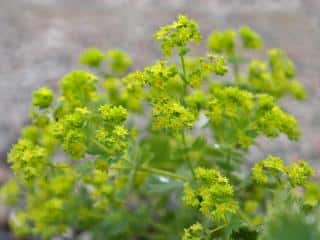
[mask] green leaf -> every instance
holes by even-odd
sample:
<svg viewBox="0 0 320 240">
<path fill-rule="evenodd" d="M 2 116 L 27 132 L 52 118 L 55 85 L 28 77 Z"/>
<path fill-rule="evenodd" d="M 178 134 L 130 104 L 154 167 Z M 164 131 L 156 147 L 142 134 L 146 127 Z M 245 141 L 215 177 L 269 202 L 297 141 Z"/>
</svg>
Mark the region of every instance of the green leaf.
<svg viewBox="0 0 320 240">
<path fill-rule="evenodd" d="M 166 193 L 170 192 L 174 190 L 181 189 L 183 186 L 181 182 L 175 181 L 163 176 L 152 176 L 145 186 L 145 190 L 149 193 Z"/>
</svg>

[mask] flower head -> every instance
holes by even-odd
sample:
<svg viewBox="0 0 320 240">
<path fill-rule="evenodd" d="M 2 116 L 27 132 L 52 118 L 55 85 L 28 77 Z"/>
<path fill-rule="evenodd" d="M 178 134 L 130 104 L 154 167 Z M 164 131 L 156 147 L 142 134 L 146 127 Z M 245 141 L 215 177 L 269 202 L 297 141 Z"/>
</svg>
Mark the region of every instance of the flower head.
<svg viewBox="0 0 320 240">
<path fill-rule="evenodd" d="M 40 88 L 34 92 L 33 93 L 32 104 L 40 108 L 46 108 L 50 106 L 53 100 L 54 95 L 52 90 L 47 87 L 42 87 Z"/>
<path fill-rule="evenodd" d="M 193 42 L 198 43 L 201 38 L 197 23 L 193 20 L 191 20 L 187 17 L 183 15 L 179 15 L 176 21 L 171 24 L 162 27 L 159 31 L 155 33 L 155 39 L 161 41 L 161 46 L 164 56 L 170 57 L 174 48 L 183 49 L 184 51 L 187 46 L 189 42 Z"/>
<path fill-rule="evenodd" d="M 104 55 L 99 49 L 95 48 L 89 48 L 84 51 L 80 57 L 80 61 L 81 63 L 89 66 L 90 67 L 98 67 L 103 60 L 104 59 Z"/>
</svg>

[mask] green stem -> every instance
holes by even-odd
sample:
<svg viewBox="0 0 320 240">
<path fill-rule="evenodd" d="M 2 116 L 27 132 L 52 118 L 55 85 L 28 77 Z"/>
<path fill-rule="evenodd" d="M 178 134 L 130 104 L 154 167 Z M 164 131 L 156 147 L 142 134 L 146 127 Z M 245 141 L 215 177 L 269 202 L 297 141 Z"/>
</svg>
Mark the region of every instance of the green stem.
<svg viewBox="0 0 320 240">
<path fill-rule="evenodd" d="M 192 174 L 193 178 L 196 178 L 195 172 L 191 162 L 187 154 L 188 154 L 187 148 L 186 137 L 185 139 L 185 134 L 183 131 L 182 136 L 182 140 L 184 151 L 184 153 L 183 153 L 185 161 L 186 161 L 189 168 Z"/>
<path fill-rule="evenodd" d="M 142 166 L 141 171 L 144 171 L 157 174 L 165 176 L 172 178 L 178 179 L 182 181 L 188 181 L 188 179 L 182 176 L 175 174 L 175 173 L 160 169 L 148 167 L 143 167 Z"/>
<path fill-rule="evenodd" d="M 182 68 L 182 73 L 184 85 L 184 95 L 186 95 L 187 91 L 187 77 L 185 65 L 184 56 L 182 55 L 180 55 L 180 59 Z"/>
<path fill-rule="evenodd" d="M 184 158 L 187 163 L 188 166 L 194 178 L 195 178 L 195 173 L 191 162 L 187 155 L 186 149 L 187 151 L 187 146 L 185 136 L 184 130 L 182 133 L 182 139 L 183 147 L 185 151 L 183 155 L 184 155 Z M 185 64 L 184 55 L 182 54 L 180 54 L 180 60 L 182 68 L 182 76 L 184 84 L 184 97 L 187 93 L 187 77 Z"/>
<path fill-rule="evenodd" d="M 209 233 L 211 234 L 220 230 L 226 227 L 226 224 L 224 224 L 222 225 L 217 227 L 212 230 L 211 229 Z"/>
<path fill-rule="evenodd" d="M 189 180 L 189 179 L 180 175 L 161 169 L 149 167 L 142 167 L 138 169 L 135 170 L 138 171 L 147 172 L 163 176 L 166 176 L 175 179 L 185 182 L 188 182 Z M 111 169 L 118 170 L 131 170 L 134 168 L 126 167 L 113 166 L 109 168 Z M 56 168 L 72 168 L 69 166 L 57 166 L 53 164 L 51 164 L 51 167 Z"/>
<path fill-rule="evenodd" d="M 138 157 L 137 156 L 137 152 L 136 148 L 133 155 L 132 153 L 133 157 L 133 162 L 134 164 L 132 169 L 133 171 L 132 170 L 129 177 L 128 188 L 128 192 L 131 192 L 133 185 L 133 184 L 135 181 L 137 173 L 137 170 L 139 166 L 139 161 L 137 161 Z"/>
<path fill-rule="evenodd" d="M 180 180 L 187 183 L 188 179 L 182 176 L 175 174 L 175 173 L 160 169 L 149 167 L 140 167 L 137 171 L 147 172 L 163 176 L 166 176 L 171 178 Z M 120 170 L 130 170 L 133 168 L 125 167 L 110 167 L 111 169 Z"/>
</svg>

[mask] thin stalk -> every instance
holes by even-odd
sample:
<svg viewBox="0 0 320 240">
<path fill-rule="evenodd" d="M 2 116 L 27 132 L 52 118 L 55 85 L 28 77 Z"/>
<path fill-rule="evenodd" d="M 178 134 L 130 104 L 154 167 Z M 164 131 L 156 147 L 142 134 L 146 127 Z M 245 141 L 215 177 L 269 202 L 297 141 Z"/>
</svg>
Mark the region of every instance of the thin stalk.
<svg viewBox="0 0 320 240">
<path fill-rule="evenodd" d="M 135 182 L 138 166 L 139 168 L 139 162 L 136 160 L 138 159 L 137 155 L 138 155 L 137 151 L 138 150 L 134 151 L 133 157 L 134 161 L 133 159 L 134 164 L 132 169 L 134 170 L 132 171 L 131 171 L 129 179 L 128 187 L 128 191 L 129 193 L 132 189 L 134 181 Z"/>
<path fill-rule="evenodd" d="M 184 86 L 184 95 L 186 95 L 187 91 L 187 78 L 185 65 L 184 56 L 182 55 L 180 55 L 180 59 L 182 68 L 182 73 L 183 77 L 181 78 L 183 78 Z"/>
<path fill-rule="evenodd" d="M 163 176 L 166 176 L 171 178 L 180 180 L 187 183 L 188 179 L 180 175 L 175 174 L 175 173 L 160 169 L 149 167 L 140 167 L 137 171 L 147 172 Z M 130 170 L 133 168 L 125 167 L 110 167 L 110 169 L 121 170 Z"/>
<path fill-rule="evenodd" d="M 189 179 L 180 175 L 176 174 L 172 172 L 161 169 L 149 167 L 140 167 L 140 168 L 135 171 L 138 171 L 147 172 L 163 176 L 165 176 L 185 182 L 188 182 L 189 180 Z M 115 166 L 111 166 L 110 169 L 119 170 L 132 170 L 135 168 L 125 167 Z M 52 163 L 51 167 L 56 168 L 72 168 L 69 166 L 57 166 L 53 164 Z"/>
<path fill-rule="evenodd" d="M 184 155 L 184 158 L 194 178 L 195 178 L 195 173 L 192 164 L 190 160 L 187 156 L 187 145 L 185 137 L 185 134 L 183 130 L 182 135 L 182 139 L 183 147 L 185 151 L 183 155 Z M 182 76 L 184 84 L 184 97 L 187 93 L 187 77 L 185 64 L 184 55 L 182 54 L 180 54 L 180 60 L 182 68 Z"/>
<path fill-rule="evenodd" d="M 185 161 L 186 161 L 189 168 L 192 174 L 193 178 L 196 178 L 195 172 L 191 162 L 188 156 L 187 155 L 188 151 L 187 150 L 187 145 L 184 131 L 182 134 L 182 141 L 184 150 L 185 150 L 183 154 L 184 156 Z"/>
<path fill-rule="evenodd" d="M 210 231 L 209 233 L 212 234 L 215 232 L 216 232 L 226 227 L 226 224 L 219 226 Z"/>
</svg>

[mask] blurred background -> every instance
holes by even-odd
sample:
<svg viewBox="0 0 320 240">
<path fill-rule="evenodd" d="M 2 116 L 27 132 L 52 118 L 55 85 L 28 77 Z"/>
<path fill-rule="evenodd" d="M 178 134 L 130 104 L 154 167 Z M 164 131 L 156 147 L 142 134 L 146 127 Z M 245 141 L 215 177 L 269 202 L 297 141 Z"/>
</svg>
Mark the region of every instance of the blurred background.
<svg viewBox="0 0 320 240">
<path fill-rule="evenodd" d="M 97 47 L 102 49 L 119 48 L 128 52 L 134 60 L 134 68 L 141 68 L 151 63 L 160 56 L 160 50 L 153 40 L 153 34 L 160 26 L 173 21 L 176 15 L 183 13 L 198 21 L 204 40 L 212 30 L 224 29 L 229 27 L 236 28 L 242 25 L 248 25 L 261 34 L 265 41 L 265 48 L 275 47 L 284 49 L 297 65 L 298 78 L 308 90 L 309 96 L 305 102 L 298 102 L 291 100 L 285 100 L 281 103 L 286 109 L 297 117 L 300 122 L 303 134 L 299 142 L 290 142 L 281 137 L 273 141 L 261 140 L 263 151 L 251 150 L 250 157 L 253 161 L 270 153 L 290 159 L 306 159 L 319 170 L 320 150 L 320 16 L 320 0 L 314 0 L 192 0 L 70 0 L 0 0 L 0 148 L 0 158 L 1 166 L 5 161 L 7 151 L 16 140 L 22 127 L 28 123 L 28 107 L 30 103 L 32 91 L 40 86 L 47 85 L 57 90 L 59 78 L 72 69 L 79 68 L 78 57 L 81 51 L 89 47 Z M 0 184 L 9 175 L 7 168 L 2 166 L 0 174 Z M 1 215 L 5 215 L 6 210 L 0 210 Z M 0 234 L 0 239 L 9 239 L 4 237 Z M 202 48 L 207 46 L 203 41 Z"/>
</svg>

